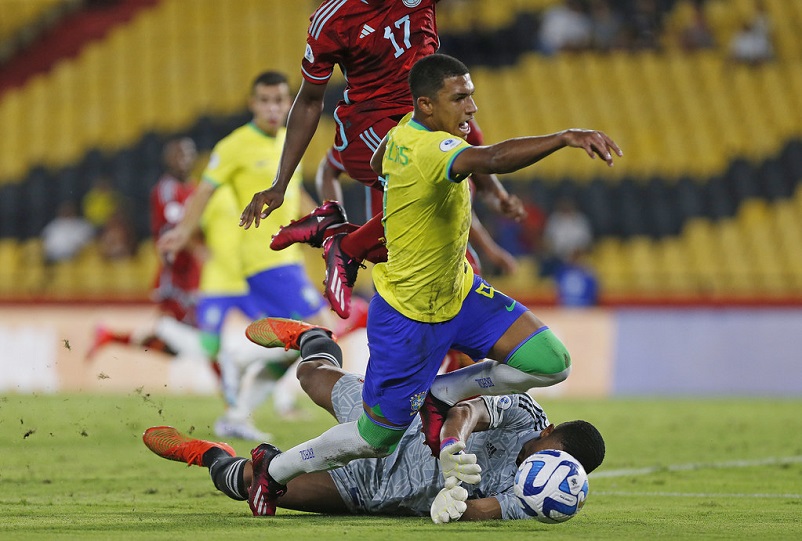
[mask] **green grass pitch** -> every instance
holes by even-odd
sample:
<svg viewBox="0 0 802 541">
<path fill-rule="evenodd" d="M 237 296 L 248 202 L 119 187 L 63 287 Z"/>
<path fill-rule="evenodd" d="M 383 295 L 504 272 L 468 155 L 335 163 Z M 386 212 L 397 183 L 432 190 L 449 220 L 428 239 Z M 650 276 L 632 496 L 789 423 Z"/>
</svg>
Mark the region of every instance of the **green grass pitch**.
<svg viewBox="0 0 802 541">
<path fill-rule="evenodd" d="M 590 494 L 585 508 L 576 518 L 559 525 L 544 525 L 532 521 L 432 524 L 429 518 L 331 517 L 281 511 L 275 518 L 253 519 L 246 504 L 229 500 L 213 488 L 206 470 L 160 459 L 143 446 L 140 435 L 147 426 L 167 423 L 201 438 L 213 437 L 211 426 L 222 404 L 218 397 L 153 395 L 138 389 L 127 395 L 3 395 L 0 403 L 0 539 L 148 539 L 191 540 L 236 539 L 315 540 L 442 539 L 443 533 L 462 540 L 542 539 L 802 539 L 802 399 L 716 399 L 540 400 L 554 423 L 579 417 L 597 424 L 607 440 L 607 458 L 601 468 L 590 477 Z M 270 420 L 270 407 L 263 408 L 257 421 L 276 435 L 276 445 L 285 448 L 319 433 L 333 423 L 325 413 L 306 402 L 302 403 L 309 420 L 288 422 Z M 231 441 L 238 453 L 247 455 L 253 442 Z"/>
</svg>

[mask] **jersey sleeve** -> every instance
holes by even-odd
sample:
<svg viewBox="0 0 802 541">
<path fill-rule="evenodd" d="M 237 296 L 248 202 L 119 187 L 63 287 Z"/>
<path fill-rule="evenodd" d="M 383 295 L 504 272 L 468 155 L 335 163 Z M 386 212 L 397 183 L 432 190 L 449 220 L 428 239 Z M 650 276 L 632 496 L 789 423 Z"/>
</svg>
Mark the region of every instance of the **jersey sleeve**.
<svg viewBox="0 0 802 541">
<path fill-rule="evenodd" d="M 339 62 L 342 48 L 336 38 L 336 34 L 333 30 L 331 21 L 321 21 L 315 13 L 312 17 L 310 26 L 307 35 L 307 43 L 301 65 L 301 69 L 304 79 L 313 84 L 326 84 L 332 75 L 335 67 Z"/>
<path fill-rule="evenodd" d="M 465 179 L 469 175 L 454 175 L 451 170 L 454 159 L 463 151 L 472 146 L 464 140 L 447 134 L 443 132 L 433 132 L 427 139 L 424 154 L 424 158 L 430 165 L 433 174 L 429 177 L 436 181 L 445 180 L 453 182 L 459 182 Z"/>
<path fill-rule="evenodd" d="M 210 156 L 209 161 L 202 175 L 203 180 L 211 183 L 216 186 L 229 183 L 233 177 L 239 166 L 231 150 L 230 145 L 221 142 L 214 147 Z"/>
<path fill-rule="evenodd" d="M 533 518 L 524 512 L 517 498 L 514 494 L 512 488 L 509 488 L 508 490 L 500 494 L 494 496 L 498 501 L 501 508 L 502 520 L 516 520 Z"/>
<path fill-rule="evenodd" d="M 494 429 L 502 427 L 513 428 L 532 428 L 539 432 L 546 428 L 550 423 L 542 407 L 527 394 L 517 394 L 513 395 L 487 396 L 481 396 L 490 414 L 490 421 L 488 429 Z"/>
</svg>

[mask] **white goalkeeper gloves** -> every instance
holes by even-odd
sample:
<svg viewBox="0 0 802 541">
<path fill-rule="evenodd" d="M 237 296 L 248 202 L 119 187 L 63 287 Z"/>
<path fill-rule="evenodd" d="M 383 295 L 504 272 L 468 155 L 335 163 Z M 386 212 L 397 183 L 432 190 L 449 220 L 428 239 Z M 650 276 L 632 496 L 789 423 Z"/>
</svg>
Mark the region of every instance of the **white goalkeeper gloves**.
<svg viewBox="0 0 802 541">
<path fill-rule="evenodd" d="M 465 447 L 465 443 L 454 438 L 450 438 L 443 441 L 441 445 L 440 458 L 440 465 L 443 476 L 447 481 L 449 477 L 454 477 L 459 481 L 465 482 L 469 484 L 476 484 L 480 482 L 481 466 L 477 464 L 477 458 L 475 454 L 466 454 L 462 452 Z"/>
<path fill-rule="evenodd" d="M 432 519 L 435 524 L 447 523 L 451 520 L 458 520 L 467 508 L 466 501 L 468 497 L 468 491 L 457 483 L 459 483 L 456 477 L 449 477 L 446 481 L 446 486 L 438 494 L 435 498 L 430 509 L 430 514 Z"/>
<path fill-rule="evenodd" d="M 467 490 L 460 485 L 460 481 L 476 485 L 480 480 L 481 467 L 477 463 L 477 458 L 475 454 L 464 454 L 465 443 L 454 438 L 450 438 L 442 441 L 439 459 L 442 473 L 445 479 L 445 486 L 438 494 L 434 500 L 430 509 L 431 518 L 435 524 L 446 523 L 452 520 L 458 520 L 467 508 L 466 502 L 468 495 Z"/>
</svg>

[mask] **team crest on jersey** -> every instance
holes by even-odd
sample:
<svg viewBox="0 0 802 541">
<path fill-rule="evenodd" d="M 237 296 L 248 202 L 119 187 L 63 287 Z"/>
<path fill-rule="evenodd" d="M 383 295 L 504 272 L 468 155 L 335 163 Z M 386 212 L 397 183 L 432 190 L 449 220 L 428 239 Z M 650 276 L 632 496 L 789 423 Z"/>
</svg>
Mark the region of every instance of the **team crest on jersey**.
<svg viewBox="0 0 802 541">
<path fill-rule="evenodd" d="M 314 63 L 314 55 L 311 47 L 308 43 L 306 46 L 304 57 L 308 62 L 313 63 Z"/>
<path fill-rule="evenodd" d="M 414 416 L 419 411 L 423 404 L 426 392 L 420 392 L 410 397 L 411 409 L 410 416 Z"/>
<path fill-rule="evenodd" d="M 421 0 L 402 0 L 404 5 L 407 7 L 412 8 L 417 7 L 421 2 Z"/>
<path fill-rule="evenodd" d="M 459 144 L 460 140 L 452 138 L 443 140 L 440 144 L 439 147 L 441 151 L 446 152 L 454 148 Z"/>
</svg>

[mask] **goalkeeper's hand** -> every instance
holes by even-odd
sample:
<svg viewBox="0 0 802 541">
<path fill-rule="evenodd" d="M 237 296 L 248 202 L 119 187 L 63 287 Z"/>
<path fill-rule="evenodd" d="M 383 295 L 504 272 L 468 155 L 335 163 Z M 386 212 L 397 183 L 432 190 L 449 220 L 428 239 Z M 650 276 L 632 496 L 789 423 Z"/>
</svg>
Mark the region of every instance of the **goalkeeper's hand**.
<svg viewBox="0 0 802 541">
<path fill-rule="evenodd" d="M 467 490 L 458 484 L 460 482 L 454 477 L 450 477 L 446 479 L 446 487 L 442 489 L 435 498 L 431 506 L 430 513 L 432 519 L 435 524 L 446 523 L 452 520 L 458 520 L 467 508 L 466 502 L 468 495 Z"/>
<path fill-rule="evenodd" d="M 465 443 L 454 438 L 448 438 L 442 442 L 440 454 L 440 465 L 443 476 L 447 481 L 450 476 L 469 484 L 477 484 L 480 480 L 481 466 L 477 464 L 477 458 L 475 454 L 466 454 L 462 452 L 465 447 Z"/>
</svg>

